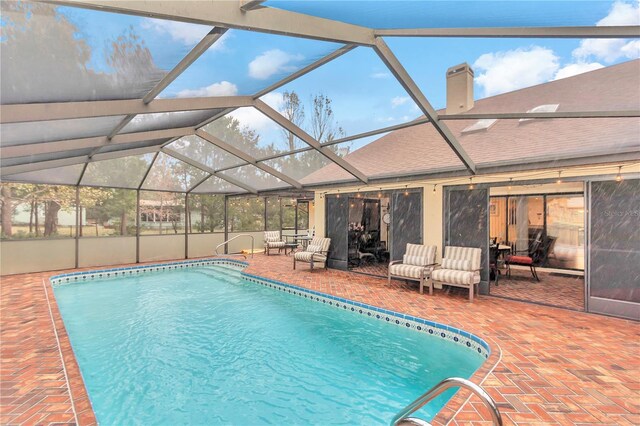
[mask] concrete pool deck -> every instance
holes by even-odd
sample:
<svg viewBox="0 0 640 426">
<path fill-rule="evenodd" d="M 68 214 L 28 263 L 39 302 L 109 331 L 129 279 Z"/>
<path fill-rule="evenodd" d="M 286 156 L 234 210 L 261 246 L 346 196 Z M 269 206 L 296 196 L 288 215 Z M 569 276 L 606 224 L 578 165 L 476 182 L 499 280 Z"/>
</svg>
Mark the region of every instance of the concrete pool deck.
<svg viewBox="0 0 640 426">
<path fill-rule="evenodd" d="M 249 273 L 459 327 L 488 341 L 493 351 L 489 359 L 473 377 L 473 381 L 482 385 L 498 403 L 506 424 L 640 424 L 640 323 L 601 316 L 483 296 L 469 304 L 464 293 L 445 294 L 437 290 L 433 296 L 419 294 L 415 285 L 357 274 L 333 270 L 318 270 L 311 273 L 305 263 L 293 272 L 291 257 L 282 255 L 266 256 L 256 255 L 247 269 Z M 0 382 L 0 424 L 95 424 L 95 418 L 48 280 L 50 276 L 70 271 L 57 271 L 1 277 Z M 477 398 L 466 401 L 468 394 L 460 391 L 436 417 L 435 423 L 468 424 L 491 424 L 488 413 Z"/>
</svg>

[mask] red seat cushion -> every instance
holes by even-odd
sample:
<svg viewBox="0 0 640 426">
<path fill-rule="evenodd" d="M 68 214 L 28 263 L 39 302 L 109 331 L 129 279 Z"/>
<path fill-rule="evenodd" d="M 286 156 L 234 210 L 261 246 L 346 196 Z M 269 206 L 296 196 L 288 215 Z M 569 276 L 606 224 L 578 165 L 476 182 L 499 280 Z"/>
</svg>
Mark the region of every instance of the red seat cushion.
<svg viewBox="0 0 640 426">
<path fill-rule="evenodd" d="M 533 260 L 530 256 L 525 256 L 511 255 L 506 258 L 506 262 L 510 263 L 511 264 L 516 264 L 529 265 L 533 264 Z"/>
</svg>

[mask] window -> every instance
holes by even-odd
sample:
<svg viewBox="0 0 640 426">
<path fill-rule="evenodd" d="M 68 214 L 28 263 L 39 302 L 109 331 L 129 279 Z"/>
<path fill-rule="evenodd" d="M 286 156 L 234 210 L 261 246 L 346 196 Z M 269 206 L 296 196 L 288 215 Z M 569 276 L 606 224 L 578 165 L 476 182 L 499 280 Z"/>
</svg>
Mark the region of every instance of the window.
<svg viewBox="0 0 640 426">
<path fill-rule="evenodd" d="M 527 113 L 537 113 L 552 112 L 556 112 L 559 106 L 559 104 L 547 104 L 543 105 L 540 105 L 534 108 L 527 111 Z M 523 118 L 519 120 L 520 123 L 530 121 L 534 119 L 531 119 L 527 118 Z"/>
<path fill-rule="evenodd" d="M 135 190 L 126 190 L 122 189 L 81 187 L 80 192 L 80 219 L 81 225 L 79 232 L 80 237 L 95 236 L 136 236 L 136 205 L 137 199 Z"/>
<path fill-rule="evenodd" d="M 487 130 L 497 122 L 497 119 L 480 119 L 475 123 L 469 126 L 462 130 L 462 133 L 471 133 L 483 130 Z"/>
<path fill-rule="evenodd" d="M 55 238 L 75 237 L 76 227 L 76 188 L 68 186 L 20 184 L 2 184 L 0 188 L 1 216 L 0 236 L 4 239 Z"/>
<path fill-rule="evenodd" d="M 189 205 L 189 210 L 188 225 L 189 233 L 205 233 L 224 232 L 224 196 L 219 195 L 191 194 L 188 199 Z"/>
<path fill-rule="evenodd" d="M 185 228 L 185 194 L 181 193 L 176 193 L 156 191 L 140 191 L 140 235 L 152 235 L 175 234 L 183 233 Z"/>
</svg>

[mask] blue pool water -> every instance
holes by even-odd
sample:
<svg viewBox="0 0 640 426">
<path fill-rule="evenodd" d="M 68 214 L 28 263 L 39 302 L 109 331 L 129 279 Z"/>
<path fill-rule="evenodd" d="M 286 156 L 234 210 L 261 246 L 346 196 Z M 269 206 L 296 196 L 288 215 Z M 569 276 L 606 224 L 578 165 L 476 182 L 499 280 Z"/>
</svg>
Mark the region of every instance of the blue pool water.
<svg viewBox="0 0 640 426">
<path fill-rule="evenodd" d="M 440 380 L 450 376 L 469 377 L 485 359 L 452 342 L 345 311 L 243 280 L 239 272 L 218 266 L 191 268 L 66 284 L 55 287 L 55 295 L 98 420 L 101 425 L 144 424 L 229 424 L 246 425 L 269 424 L 387 424 L 397 412 Z M 447 393 L 417 413 L 424 418 L 431 418 L 452 394 Z"/>
</svg>

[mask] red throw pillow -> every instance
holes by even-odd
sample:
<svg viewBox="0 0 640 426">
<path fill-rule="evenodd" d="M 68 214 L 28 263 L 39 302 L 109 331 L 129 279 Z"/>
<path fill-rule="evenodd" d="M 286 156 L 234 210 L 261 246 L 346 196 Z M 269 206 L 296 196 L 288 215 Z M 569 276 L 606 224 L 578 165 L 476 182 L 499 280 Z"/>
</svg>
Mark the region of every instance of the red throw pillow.
<svg viewBox="0 0 640 426">
<path fill-rule="evenodd" d="M 533 259 L 529 256 L 525 256 L 511 255 L 512 256 L 508 256 L 506 260 L 508 263 L 515 264 L 531 265 L 533 263 Z"/>
</svg>

